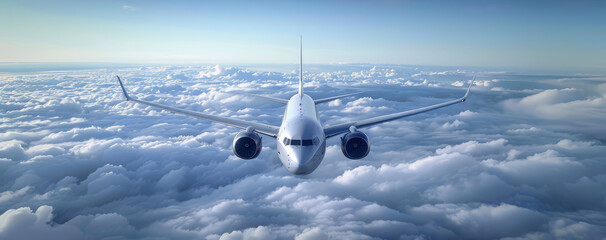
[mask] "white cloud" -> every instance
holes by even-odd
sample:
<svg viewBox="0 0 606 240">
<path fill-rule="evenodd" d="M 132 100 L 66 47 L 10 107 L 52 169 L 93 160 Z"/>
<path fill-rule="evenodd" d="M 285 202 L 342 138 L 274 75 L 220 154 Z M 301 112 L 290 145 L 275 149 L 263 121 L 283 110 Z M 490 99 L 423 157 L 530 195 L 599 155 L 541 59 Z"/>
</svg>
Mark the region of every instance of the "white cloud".
<svg viewBox="0 0 606 240">
<path fill-rule="evenodd" d="M 25 195 L 31 188 L 30 186 L 26 186 L 16 191 L 7 191 L 0 193 L 0 203 L 3 202 L 11 200 L 17 197 L 19 197 Z"/>
<path fill-rule="evenodd" d="M 306 229 L 300 234 L 295 237 L 295 240 L 305 240 L 324 239 L 328 239 L 328 236 L 319 228 L 310 228 Z"/>
<path fill-rule="evenodd" d="M 589 95 L 589 91 L 569 88 L 563 89 L 550 89 L 519 99 L 509 99 L 502 102 L 502 106 L 509 112 L 513 114 L 528 115 L 538 118 L 552 121 L 552 124 L 557 125 L 562 129 L 568 129 L 573 128 L 577 131 L 593 134 L 597 136 L 601 135 L 603 136 L 606 132 L 602 127 L 602 120 L 606 118 L 606 109 L 603 107 L 606 103 L 606 90 L 600 90 L 600 95 L 593 94 Z M 562 126 L 563 122 L 567 123 Z M 596 89 L 601 89 L 601 86 Z"/>
<path fill-rule="evenodd" d="M 560 140 L 557 144 L 559 146 L 566 149 L 571 149 L 588 148 L 592 146 L 594 144 L 591 142 L 576 142 L 569 139 L 562 139 L 564 140 Z"/>
<path fill-rule="evenodd" d="M 437 149 L 436 153 L 440 154 L 449 153 L 467 153 L 477 155 L 486 155 L 488 154 L 502 151 L 505 147 L 507 140 L 502 138 L 484 143 L 479 143 L 475 141 L 469 141 L 458 145 L 452 146 L 446 146 L 445 148 Z"/>
<path fill-rule="evenodd" d="M 461 87 L 465 85 L 466 84 L 462 81 L 456 81 L 451 84 L 452 86 Z"/>
<path fill-rule="evenodd" d="M 228 93 L 247 92 L 287 98 L 296 91 L 298 72 L 266 72 L 234 66 L 194 66 L 146 67 L 135 69 L 90 70 L 0 75 L 1 82 L 8 85 L 0 96 L 0 210 L 0 239 L 294 239 L 447 239 L 534 238 L 545 239 L 598 238 L 606 234 L 602 223 L 606 206 L 605 145 L 596 134 L 602 128 L 582 128 L 583 124 L 598 124 L 606 118 L 592 101 L 604 98 L 599 78 L 582 82 L 583 76 L 574 76 L 574 89 L 557 81 L 546 84 L 545 76 L 528 76 L 522 81 L 506 73 L 482 73 L 490 80 L 486 88 L 499 87 L 505 91 L 475 91 L 466 103 L 365 129 L 371 141 L 371 153 L 364 160 L 347 160 L 341 153 L 338 137 L 329 139 L 325 160 L 312 175 L 294 177 L 281 166 L 275 152 L 275 139 L 264 138 L 264 147 L 258 159 L 244 161 L 233 156 L 231 145 L 237 129 L 161 111 L 124 101 L 113 75 L 120 74 L 133 96 L 198 111 L 279 125 L 283 108 L 281 104 Z M 333 124 L 420 107 L 459 97 L 465 90 L 439 87 L 468 81 L 467 70 L 450 70 L 431 67 L 348 65 L 305 72 L 306 92 L 318 98 L 360 91 L 364 94 L 318 105 L 322 123 Z M 493 231 L 495 225 L 502 226 L 501 231 Z"/>
<path fill-rule="evenodd" d="M 329 106 L 333 107 L 337 107 L 342 105 L 342 101 L 341 99 L 337 99 L 335 100 L 334 100 L 328 103 Z"/>
<path fill-rule="evenodd" d="M 534 127 L 524 128 L 514 129 L 508 130 L 508 132 L 522 134 L 524 134 L 532 132 L 540 131 L 540 128 L 535 127 L 533 126 Z"/>
<path fill-rule="evenodd" d="M 16 140 L 9 140 L 11 141 L 6 141 L 0 142 L 0 158 L 4 158 L 18 161 L 24 159 L 26 155 L 25 154 L 25 149 L 23 148 L 24 142 Z"/>
<path fill-rule="evenodd" d="M 40 206 L 34 213 L 29 207 L 25 207 L 14 209 L 9 209 L 0 216 L 0 237 L 3 239 L 82 239 L 84 235 L 75 227 L 68 225 L 61 225 L 54 227 L 48 224 L 52 219 L 52 214 L 53 208 L 49 206 L 44 205 Z"/>
<path fill-rule="evenodd" d="M 478 114 L 477 112 L 473 112 L 469 110 L 465 110 L 465 111 L 459 113 L 458 116 L 463 117 L 470 117 L 477 116 Z"/>
<path fill-rule="evenodd" d="M 456 119 L 452 122 L 447 122 L 442 125 L 442 128 L 447 129 L 451 129 L 458 128 L 458 127 L 463 125 L 465 123 Z"/>
<path fill-rule="evenodd" d="M 237 230 L 230 233 L 225 233 L 220 236 L 219 240 L 268 240 L 277 239 L 270 232 L 268 228 L 264 226 L 260 226 L 256 228 L 249 228 L 242 231 Z"/>
</svg>

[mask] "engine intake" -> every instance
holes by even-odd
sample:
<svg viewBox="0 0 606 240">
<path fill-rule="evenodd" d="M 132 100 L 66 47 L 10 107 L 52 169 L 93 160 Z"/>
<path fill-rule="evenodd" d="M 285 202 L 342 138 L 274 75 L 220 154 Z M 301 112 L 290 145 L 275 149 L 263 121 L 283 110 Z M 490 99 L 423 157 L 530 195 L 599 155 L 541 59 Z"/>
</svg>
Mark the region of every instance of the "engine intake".
<svg viewBox="0 0 606 240">
<path fill-rule="evenodd" d="M 256 158 L 259 154 L 261 150 L 262 146 L 262 138 L 258 134 L 254 132 L 252 128 L 249 128 L 244 131 L 239 132 L 234 139 L 233 144 L 233 150 L 235 155 L 240 158 L 245 159 L 251 159 Z"/>
<path fill-rule="evenodd" d="M 366 157 L 369 153 L 370 149 L 370 145 L 367 136 L 363 133 L 359 131 L 354 127 L 352 126 L 349 133 L 346 133 L 341 139 L 341 149 L 343 153 L 347 158 L 352 159 L 360 159 Z"/>
</svg>

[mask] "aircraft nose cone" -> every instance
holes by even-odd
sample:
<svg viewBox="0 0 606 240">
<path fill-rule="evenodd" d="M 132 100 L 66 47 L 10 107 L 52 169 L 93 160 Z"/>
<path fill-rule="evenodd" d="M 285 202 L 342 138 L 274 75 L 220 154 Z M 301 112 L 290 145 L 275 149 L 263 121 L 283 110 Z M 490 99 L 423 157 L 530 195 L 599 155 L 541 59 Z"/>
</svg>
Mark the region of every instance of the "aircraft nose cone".
<svg viewBox="0 0 606 240">
<path fill-rule="evenodd" d="M 298 174 L 297 173 L 299 170 L 300 166 L 298 162 L 294 161 L 294 159 L 291 159 L 291 161 L 289 161 L 289 163 L 287 167 L 288 171 L 294 174 Z"/>
<path fill-rule="evenodd" d="M 313 152 L 312 149 L 299 149 L 301 150 L 295 152 L 291 157 L 293 161 L 293 162 L 290 167 L 290 171 L 295 174 L 306 174 L 310 171 L 311 160 L 314 154 L 314 150 Z"/>
<path fill-rule="evenodd" d="M 314 154 L 314 153 L 313 149 L 297 149 L 300 151 L 296 151 L 293 157 L 294 160 L 300 164 L 298 165 L 305 165 L 309 163 Z"/>
</svg>

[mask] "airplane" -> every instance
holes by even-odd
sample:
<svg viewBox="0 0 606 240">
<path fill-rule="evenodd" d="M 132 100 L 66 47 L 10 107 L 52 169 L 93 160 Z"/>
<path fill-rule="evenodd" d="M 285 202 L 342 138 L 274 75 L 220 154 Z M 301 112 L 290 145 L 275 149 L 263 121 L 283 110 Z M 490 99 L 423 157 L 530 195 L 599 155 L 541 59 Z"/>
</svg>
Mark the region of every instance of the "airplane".
<svg viewBox="0 0 606 240">
<path fill-rule="evenodd" d="M 298 93 L 294 95 L 288 100 L 264 96 L 261 97 L 280 103 L 286 104 L 285 112 L 280 126 L 276 126 L 213 115 L 173 107 L 142 100 L 129 96 L 120 78 L 116 76 L 121 87 L 126 100 L 161 109 L 242 129 L 235 137 L 232 144 L 234 154 L 241 159 L 255 159 L 259 154 L 262 147 L 262 138 L 259 134 L 277 139 L 277 153 L 284 167 L 294 175 L 304 175 L 312 173 L 320 164 L 324 157 L 326 149 L 326 139 L 344 134 L 341 138 L 341 149 L 344 156 L 350 159 L 362 159 L 370 153 L 370 143 L 367 135 L 363 133 L 359 129 L 437 109 L 466 101 L 473 82 L 470 83 L 464 96 L 460 98 L 416 109 L 369 118 L 330 126 L 322 126 L 316 106 L 318 104 L 353 95 L 349 94 L 315 100 L 303 92 L 302 41 L 300 41 L 300 64 Z"/>
</svg>

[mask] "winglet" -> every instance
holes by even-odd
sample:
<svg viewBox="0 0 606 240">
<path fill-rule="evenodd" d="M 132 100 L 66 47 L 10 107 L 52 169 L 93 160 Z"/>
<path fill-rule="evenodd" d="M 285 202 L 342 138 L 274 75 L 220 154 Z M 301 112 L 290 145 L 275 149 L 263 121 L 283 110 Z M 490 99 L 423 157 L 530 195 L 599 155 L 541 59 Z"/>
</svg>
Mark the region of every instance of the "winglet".
<svg viewBox="0 0 606 240">
<path fill-rule="evenodd" d="M 127 93 L 124 86 L 123 87 L 123 83 L 122 83 L 120 78 L 118 77 L 120 76 L 116 76 L 119 82 L 122 89 L 124 95 L 127 101 L 131 99 L 130 98 Z"/>
<path fill-rule="evenodd" d="M 475 79 L 475 75 L 474 75 L 470 84 L 469 85 L 465 95 L 463 96 L 462 101 L 465 101 L 470 91 L 470 90 L 474 83 Z"/>
<path fill-rule="evenodd" d="M 299 94 L 302 99 L 303 95 L 303 75 L 302 70 L 303 72 L 302 63 L 302 36 L 300 36 L 300 71 Z"/>
</svg>

